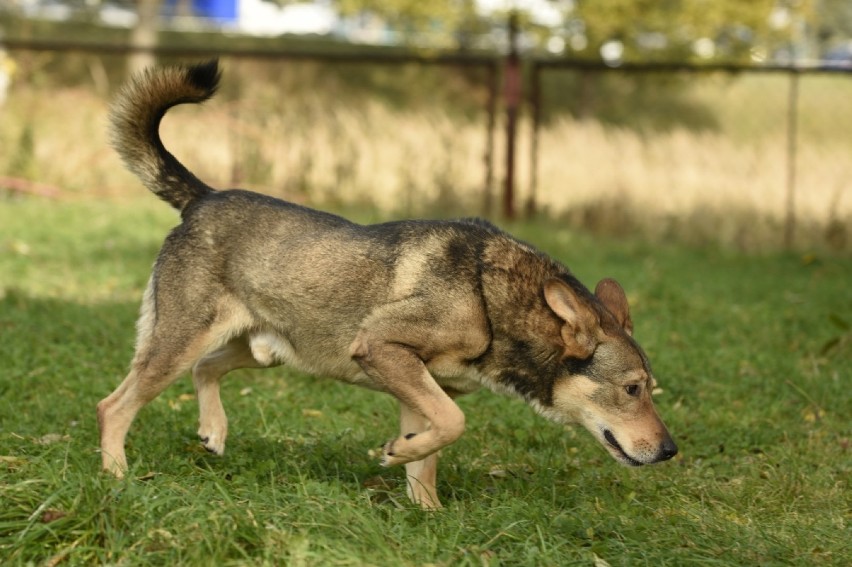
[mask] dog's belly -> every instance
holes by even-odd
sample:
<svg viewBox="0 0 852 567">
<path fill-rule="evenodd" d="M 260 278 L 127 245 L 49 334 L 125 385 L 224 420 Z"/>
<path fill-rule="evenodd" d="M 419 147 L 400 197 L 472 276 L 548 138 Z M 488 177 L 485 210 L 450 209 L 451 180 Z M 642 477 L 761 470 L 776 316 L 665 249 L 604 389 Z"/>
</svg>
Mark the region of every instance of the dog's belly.
<svg viewBox="0 0 852 567">
<path fill-rule="evenodd" d="M 264 366 L 286 365 L 298 370 L 315 375 L 329 377 L 378 391 L 385 391 L 384 387 L 361 370 L 360 366 L 347 355 L 341 356 L 334 352 L 329 352 L 320 359 L 310 360 L 318 357 L 301 356 L 286 337 L 271 331 L 263 331 L 252 334 L 249 338 L 249 345 L 253 357 Z M 477 390 L 481 384 L 477 371 L 466 365 L 448 361 L 437 361 L 428 365 L 429 371 L 441 387 L 457 394 L 465 394 Z"/>
<path fill-rule="evenodd" d="M 263 331 L 252 334 L 249 338 L 249 344 L 252 355 L 261 365 L 268 366 L 285 365 L 304 372 L 320 376 L 326 376 L 347 381 L 360 382 L 359 375 L 363 373 L 358 365 L 347 355 L 342 356 L 331 348 L 321 356 L 314 356 L 310 354 L 298 352 L 287 338 L 280 334 L 270 331 Z"/>
</svg>

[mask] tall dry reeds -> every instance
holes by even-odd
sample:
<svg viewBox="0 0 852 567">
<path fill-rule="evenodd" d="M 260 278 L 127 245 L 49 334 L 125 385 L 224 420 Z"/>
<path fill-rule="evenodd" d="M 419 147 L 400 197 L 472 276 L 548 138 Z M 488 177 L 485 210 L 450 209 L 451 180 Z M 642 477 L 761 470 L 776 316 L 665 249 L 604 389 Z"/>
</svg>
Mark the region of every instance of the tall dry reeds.
<svg viewBox="0 0 852 567">
<path fill-rule="evenodd" d="M 238 99 L 219 98 L 201 107 L 174 109 L 163 123 L 162 136 L 168 148 L 200 176 L 216 187 L 243 186 L 302 202 L 328 206 L 367 204 L 395 214 L 416 215 L 438 212 L 453 215 L 481 214 L 484 199 L 486 131 L 483 120 L 462 119 L 436 108 L 403 109 L 372 99 L 344 102 L 326 93 L 305 91 L 302 96 L 283 96 L 273 88 L 243 89 Z M 764 136 L 730 136 L 723 130 L 697 132 L 684 129 L 650 133 L 563 118 L 546 125 L 540 133 L 537 199 L 539 209 L 579 227 L 607 232 L 641 233 L 647 236 L 733 243 L 748 248 L 778 244 L 785 211 L 787 183 L 786 141 L 781 128 Z M 105 196 L 134 198 L 142 193 L 141 187 L 123 168 L 106 140 L 106 102 L 84 89 L 43 90 L 19 86 L 0 110 L 0 174 L 58 186 L 67 197 Z M 802 245 L 826 244 L 846 249 L 852 214 L 850 142 L 834 140 L 809 139 L 798 144 L 795 207 Z M 523 123 L 519 145 L 519 200 L 527 200 L 529 127 Z M 502 177 L 499 158 L 505 149 L 498 134 L 495 185 Z"/>
</svg>

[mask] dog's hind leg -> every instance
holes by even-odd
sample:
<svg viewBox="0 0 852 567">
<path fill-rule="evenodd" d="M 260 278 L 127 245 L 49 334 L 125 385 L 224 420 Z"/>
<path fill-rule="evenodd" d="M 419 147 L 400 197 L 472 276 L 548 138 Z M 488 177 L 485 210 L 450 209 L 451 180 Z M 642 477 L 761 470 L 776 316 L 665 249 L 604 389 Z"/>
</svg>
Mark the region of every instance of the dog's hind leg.
<svg viewBox="0 0 852 567">
<path fill-rule="evenodd" d="M 138 411 L 163 391 L 219 341 L 221 336 L 217 329 L 199 329 L 192 339 L 185 341 L 175 336 L 161 336 L 154 339 L 137 352 L 128 375 L 113 393 L 98 404 L 98 418 L 100 430 L 103 468 L 121 477 L 128 467 L 124 447 L 126 435 Z"/>
<path fill-rule="evenodd" d="M 439 454 L 434 453 L 422 459 L 405 464 L 407 488 L 407 493 L 411 501 L 425 509 L 438 509 L 442 507 L 437 495 L 436 482 L 437 465 Z M 429 422 L 417 413 L 409 408 L 406 404 L 400 403 L 401 414 L 400 419 L 401 435 L 408 435 L 421 433 L 429 429 Z"/>
<path fill-rule="evenodd" d="M 99 403 L 97 409 L 100 434 L 103 468 L 120 477 L 128 470 L 124 447 L 126 435 L 138 411 L 156 397 L 184 371 L 191 365 L 192 354 L 200 355 L 200 349 L 184 349 L 185 355 L 177 358 L 165 353 L 150 355 L 152 351 L 156 354 L 158 341 L 152 341 L 151 347 L 136 355 L 126 378 L 113 393 Z"/>
<path fill-rule="evenodd" d="M 154 285 L 148 285 L 138 326 L 137 347 L 129 374 L 113 393 L 99 403 L 97 408 L 103 468 L 121 477 L 128 468 L 124 448 L 126 435 L 138 411 L 159 394 L 204 355 L 218 348 L 246 324 L 244 315 L 233 302 L 222 301 L 215 306 L 204 303 L 201 298 L 191 305 L 173 304 L 158 307 L 153 299 Z M 188 311 L 196 315 L 191 320 L 180 316 Z"/>
<path fill-rule="evenodd" d="M 199 407 L 199 425 L 198 434 L 206 450 L 219 455 L 224 454 L 228 424 L 226 415 L 220 397 L 220 380 L 230 371 L 241 368 L 261 368 L 269 365 L 256 361 L 245 335 L 229 342 L 220 348 L 206 355 L 197 362 L 193 368 L 193 381 L 196 391 Z"/>
</svg>

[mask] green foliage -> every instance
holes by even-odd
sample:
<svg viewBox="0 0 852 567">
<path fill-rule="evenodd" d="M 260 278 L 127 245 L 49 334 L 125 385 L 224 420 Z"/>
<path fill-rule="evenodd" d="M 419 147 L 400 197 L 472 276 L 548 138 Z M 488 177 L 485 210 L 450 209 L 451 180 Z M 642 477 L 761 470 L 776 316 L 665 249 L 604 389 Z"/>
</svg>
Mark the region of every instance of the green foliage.
<svg viewBox="0 0 852 567">
<path fill-rule="evenodd" d="M 852 38 L 852 4 L 846 0 L 822 0 L 817 3 L 817 18 L 818 32 L 821 39 L 829 43 L 833 41 Z"/>
<path fill-rule="evenodd" d="M 625 60 L 648 59 L 689 60 L 693 58 L 692 43 L 700 38 L 709 38 L 717 41 L 724 59 L 734 60 L 746 58 L 750 49 L 767 29 L 768 16 L 776 0 L 734 1 L 685 0 L 670 0 L 663 2 L 655 0 L 581 0 L 577 2 L 576 17 L 583 22 L 590 49 L 586 51 L 596 55 L 601 45 L 609 40 L 618 39 L 625 45 Z M 658 46 L 643 48 L 643 36 L 647 37 L 657 33 L 664 42 Z"/>
<path fill-rule="evenodd" d="M 421 0 L 336 0 L 341 12 L 347 15 L 352 15 L 364 12 L 369 12 L 380 16 L 393 25 L 411 29 L 426 29 L 440 25 L 449 29 L 455 29 L 466 17 L 470 17 L 474 11 L 474 2 L 470 0 L 432 0 L 425 2 Z"/>
<path fill-rule="evenodd" d="M 682 450 L 674 462 L 630 470 L 616 465 L 585 431 L 548 424 L 520 402 L 481 392 L 459 400 L 469 419 L 466 435 L 444 452 L 438 486 L 447 509 L 427 514 L 406 503 L 400 469 L 382 470 L 366 452 L 396 433 L 396 407 L 386 396 L 280 369 L 236 373 L 222 384 L 231 427 L 228 452 L 222 459 L 205 454 L 195 438 L 196 409 L 189 380 L 180 380 L 141 413 L 129 436 L 130 480 L 118 481 L 100 474 L 95 404 L 122 379 L 131 354 L 137 306 L 159 243 L 178 217 L 148 195 L 128 203 L 7 200 L 0 203 L 0 316 L 4 367 L 0 378 L 0 552 L 4 565 L 48 564 L 219 565 L 599 565 L 845 565 L 848 558 L 850 372 L 848 347 L 823 348 L 849 325 L 851 264 L 848 259 L 784 255 L 746 256 L 713 249 L 690 249 L 674 244 L 650 246 L 634 238 L 594 238 L 550 225 L 518 224 L 511 231 L 565 261 L 586 284 L 610 275 L 624 283 L 633 307 L 637 338 L 646 347 L 663 390 L 656 403 Z"/>
</svg>

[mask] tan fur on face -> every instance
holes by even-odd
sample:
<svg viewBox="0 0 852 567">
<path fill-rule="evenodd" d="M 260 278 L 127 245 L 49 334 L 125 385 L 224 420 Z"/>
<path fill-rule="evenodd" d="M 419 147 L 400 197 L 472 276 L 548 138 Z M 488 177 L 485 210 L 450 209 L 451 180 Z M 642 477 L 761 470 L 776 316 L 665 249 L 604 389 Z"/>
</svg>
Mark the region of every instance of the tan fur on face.
<svg viewBox="0 0 852 567">
<path fill-rule="evenodd" d="M 641 372 L 636 371 L 623 374 L 620 381 L 600 383 L 584 376 L 576 376 L 559 383 L 554 394 L 554 413 L 561 418 L 580 423 L 620 462 L 625 461 L 621 452 L 606 439 L 604 432 L 609 430 L 627 456 L 640 463 L 652 463 L 658 460 L 661 445 L 670 439 L 668 431 L 659 417 L 651 399 L 651 392 L 656 381 Z M 628 384 L 639 384 L 642 392 L 636 399 L 625 392 L 625 388 Z"/>
</svg>

